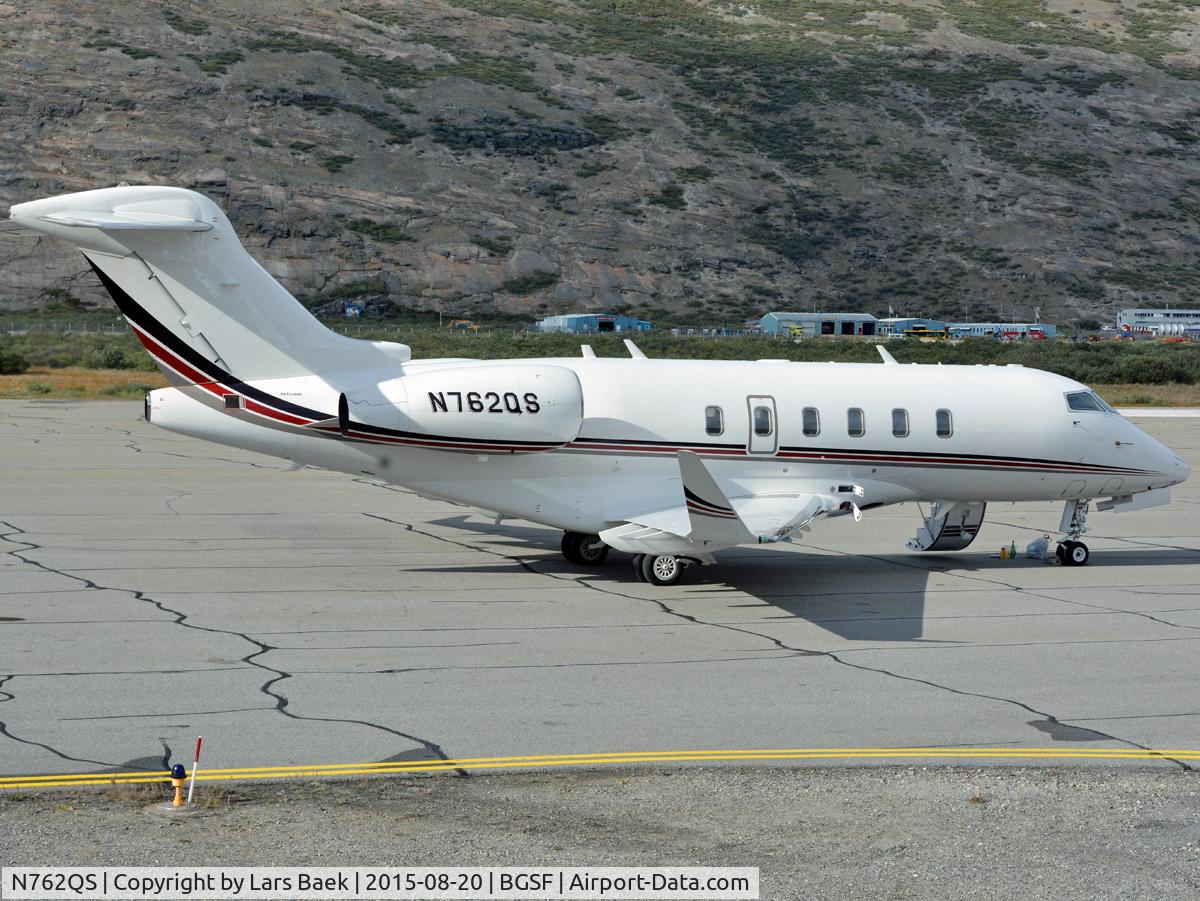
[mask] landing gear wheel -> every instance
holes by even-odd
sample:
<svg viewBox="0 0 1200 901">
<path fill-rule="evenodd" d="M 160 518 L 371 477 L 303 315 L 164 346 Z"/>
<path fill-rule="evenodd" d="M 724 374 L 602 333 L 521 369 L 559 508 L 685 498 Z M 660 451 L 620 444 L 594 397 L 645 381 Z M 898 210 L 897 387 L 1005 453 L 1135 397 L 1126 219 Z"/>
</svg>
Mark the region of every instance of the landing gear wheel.
<svg viewBox="0 0 1200 901">
<path fill-rule="evenodd" d="M 667 586 L 675 584 L 681 579 L 683 572 L 683 563 L 679 558 L 672 555 L 660 555 L 648 554 L 643 559 L 641 568 L 645 581 L 657 586 Z"/>
<path fill-rule="evenodd" d="M 579 541 L 577 554 L 581 563 L 586 566 L 598 566 L 604 563 L 609 553 L 609 547 L 596 535 L 582 535 Z"/>
<path fill-rule="evenodd" d="M 565 531 L 561 541 L 561 551 L 565 559 L 571 563 L 580 564 L 581 562 L 578 556 L 578 540 L 579 534 L 571 531 Z"/>
<path fill-rule="evenodd" d="M 1077 541 L 1069 540 L 1064 542 L 1060 542 L 1056 551 L 1056 555 L 1061 563 L 1066 566 L 1082 566 L 1088 564 L 1090 557 L 1090 553 L 1086 545 Z"/>
<path fill-rule="evenodd" d="M 568 531 L 564 533 L 561 545 L 561 549 L 564 556 L 569 562 L 579 565 L 588 566 L 599 566 L 606 560 L 609 549 L 597 535 L 592 535 Z"/>
<path fill-rule="evenodd" d="M 635 579 L 640 582 L 646 581 L 643 569 L 643 562 L 646 556 L 645 554 L 638 554 L 633 557 L 632 563 Z"/>
</svg>

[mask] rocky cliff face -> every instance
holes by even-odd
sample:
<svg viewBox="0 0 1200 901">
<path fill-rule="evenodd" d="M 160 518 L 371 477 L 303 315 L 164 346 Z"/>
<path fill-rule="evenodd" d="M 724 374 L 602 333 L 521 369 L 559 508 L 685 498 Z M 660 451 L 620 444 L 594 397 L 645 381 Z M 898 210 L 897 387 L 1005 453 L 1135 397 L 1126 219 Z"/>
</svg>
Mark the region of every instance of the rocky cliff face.
<svg viewBox="0 0 1200 901">
<path fill-rule="evenodd" d="M 28 0 L 0 7 L 0 203 L 122 182 L 181 184 L 221 198 L 250 251 L 306 304 L 336 313 L 352 297 L 378 312 L 412 309 L 531 318 L 552 311 L 605 308 L 695 322 L 737 321 L 773 308 L 827 308 L 970 317 L 1103 315 L 1133 303 L 1192 304 L 1200 284 L 1200 10 L 1168 0 L 972 3 L 694 2 L 614 3 L 609 0 L 452 0 L 73 3 Z M 0 306 L 36 306 L 57 288 L 88 304 L 107 303 L 81 258 L 41 241 L 0 240 Z"/>
</svg>

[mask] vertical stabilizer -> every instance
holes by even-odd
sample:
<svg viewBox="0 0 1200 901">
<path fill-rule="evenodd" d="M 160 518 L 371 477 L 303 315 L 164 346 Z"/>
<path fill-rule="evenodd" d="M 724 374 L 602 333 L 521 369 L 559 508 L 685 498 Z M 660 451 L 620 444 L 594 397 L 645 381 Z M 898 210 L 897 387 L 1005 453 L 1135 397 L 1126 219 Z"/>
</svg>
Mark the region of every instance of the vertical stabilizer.
<svg viewBox="0 0 1200 901">
<path fill-rule="evenodd" d="M 409 348 L 400 344 L 354 340 L 328 330 L 244 250 L 227 217 L 213 201 L 198 193 L 176 187 L 124 186 L 53 197 L 12 206 L 9 219 L 25 228 L 64 239 L 82 250 L 130 324 L 163 367 L 156 346 L 190 361 L 192 374 L 182 377 L 195 381 L 196 371 L 208 376 L 217 368 L 242 380 L 296 376 L 357 369 L 396 368 L 409 357 Z"/>
</svg>

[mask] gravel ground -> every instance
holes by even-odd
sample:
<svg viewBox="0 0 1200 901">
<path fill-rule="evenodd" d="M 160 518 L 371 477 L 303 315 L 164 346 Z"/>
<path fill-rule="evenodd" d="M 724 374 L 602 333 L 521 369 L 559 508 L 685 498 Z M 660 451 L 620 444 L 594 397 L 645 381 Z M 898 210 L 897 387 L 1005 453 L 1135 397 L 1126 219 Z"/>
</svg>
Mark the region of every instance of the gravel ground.
<svg viewBox="0 0 1200 901">
<path fill-rule="evenodd" d="M 0 865 L 465 865 L 719 865 L 760 867 L 762 898 L 1200 898 L 1200 777 L 1174 768 L 736 768 L 684 767 L 492 775 L 407 777 L 198 787 L 207 808 L 194 817 L 172 818 L 155 810 L 155 795 L 138 787 L 0 795 Z"/>
</svg>

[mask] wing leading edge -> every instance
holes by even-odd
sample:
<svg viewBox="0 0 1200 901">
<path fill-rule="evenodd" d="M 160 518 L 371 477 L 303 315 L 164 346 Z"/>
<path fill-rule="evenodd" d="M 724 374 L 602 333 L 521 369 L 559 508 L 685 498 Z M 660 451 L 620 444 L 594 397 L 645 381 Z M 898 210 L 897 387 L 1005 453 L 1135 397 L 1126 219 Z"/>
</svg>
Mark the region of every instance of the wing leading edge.
<svg viewBox="0 0 1200 901">
<path fill-rule="evenodd" d="M 699 456 L 689 451 L 679 451 L 677 455 L 681 474 L 684 503 L 669 508 L 622 517 L 620 524 L 601 532 L 599 537 L 612 547 L 627 552 L 702 556 L 732 546 L 750 543 L 768 543 L 786 540 L 799 530 L 806 530 L 812 519 L 841 507 L 843 499 L 821 492 L 784 492 L 728 498 L 717 484 Z"/>
</svg>

